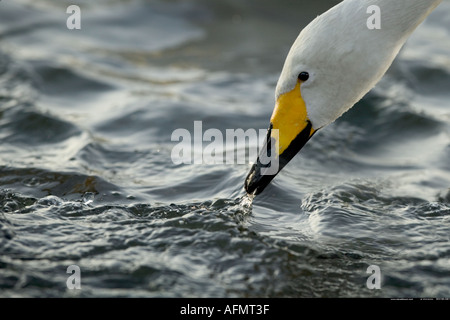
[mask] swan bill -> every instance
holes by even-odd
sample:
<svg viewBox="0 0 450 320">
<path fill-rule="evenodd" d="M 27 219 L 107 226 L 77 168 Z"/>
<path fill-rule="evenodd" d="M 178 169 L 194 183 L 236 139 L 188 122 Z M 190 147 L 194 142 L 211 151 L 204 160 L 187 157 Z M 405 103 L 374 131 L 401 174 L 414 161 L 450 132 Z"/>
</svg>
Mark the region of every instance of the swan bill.
<svg viewBox="0 0 450 320">
<path fill-rule="evenodd" d="M 256 162 L 251 168 L 244 185 L 247 193 L 256 195 L 261 193 L 272 180 L 287 164 L 303 147 L 316 132 L 310 120 L 308 119 L 306 105 L 301 95 L 300 86 L 302 81 L 299 81 L 293 90 L 279 96 L 270 122 L 270 126 L 267 135 Z"/>
</svg>

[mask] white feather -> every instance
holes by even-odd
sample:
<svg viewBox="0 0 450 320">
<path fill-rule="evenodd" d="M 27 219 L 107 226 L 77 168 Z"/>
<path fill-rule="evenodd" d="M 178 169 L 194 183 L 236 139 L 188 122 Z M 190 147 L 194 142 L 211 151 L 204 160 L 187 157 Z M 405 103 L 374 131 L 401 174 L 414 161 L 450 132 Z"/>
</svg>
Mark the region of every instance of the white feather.
<svg viewBox="0 0 450 320">
<path fill-rule="evenodd" d="M 294 89 L 299 72 L 308 71 L 311 77 L 301 86 L 301 93 L 307 107 L 308 116 L 314 128 L 318 129 L 334 121 L 361 99 L 367 92 L 371 90 L 386 72 L 409 36 L 433 9 L 437 7 L 442 0 L 345 0 L 339 4 L 315 19 L 302 31 L 294 43 L 287 57 L 276 88 L 276 99 L 282 94 Z M 372 5 L 377 5 L 381 10 L 381 29 L 370 30 L 367 26 L 367 21 L 371 15 L 366 9 Z"/>
</svg>

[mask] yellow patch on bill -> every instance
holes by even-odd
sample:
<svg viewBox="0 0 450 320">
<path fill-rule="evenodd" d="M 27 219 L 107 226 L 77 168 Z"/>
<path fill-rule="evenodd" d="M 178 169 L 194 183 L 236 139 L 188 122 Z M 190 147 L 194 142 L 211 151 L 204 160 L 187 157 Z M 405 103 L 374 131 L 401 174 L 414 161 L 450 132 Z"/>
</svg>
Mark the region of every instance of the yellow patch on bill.
<svg viewBox="0 0 450 320">
<path fill-rule="evenodd" d="M 271 118 L 272 129 L 278 129 L 279 141 L 279 146 L 278 155 L 280 155 L 288 148 L 291 143 L 307 126 L 309 120 L 307 114 L 306 105 L 301 95 L 300 86 L 302 82 L 298 80 L 296 87 L 292 90 L 279 96 L 277 100 L 276 105 Z M 310 135 L 312 135 L 315 130 L 311 129 Z"/>
</svg>

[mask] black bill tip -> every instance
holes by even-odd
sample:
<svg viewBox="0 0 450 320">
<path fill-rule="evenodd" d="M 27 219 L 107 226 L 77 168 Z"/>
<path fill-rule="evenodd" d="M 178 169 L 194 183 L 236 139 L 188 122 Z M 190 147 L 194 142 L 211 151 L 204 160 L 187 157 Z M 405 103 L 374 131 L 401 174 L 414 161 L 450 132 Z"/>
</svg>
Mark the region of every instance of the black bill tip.
<svg viewBox="0 0 450 320">
<path fill-rule="evenodd" d="M 253 165 L 250 171 L 245 180 L 245 184 L 244 185 L 245 189 L 248 194 L 256 195 L 260 194 L 276 175 L 264 175 L 260 172 L 262 167 L 259 161 Z"/>
<path fill-rule="evenodd" d="M 258 195 L 268 186 L 273 179 L 294 156 L 298 153 L 314 134 L 316 131 L 312 129 L 312 125 L 309 120 L 306 126 L 296 137 L 280 156 L 271 158 L 270 156 L 272 152 L 273 139 L 271 136 L 272 124 L 269 128 L 265 142 L 262 147 L 257 161 L 251 168 L 245 180 L 244 187 L 247 193 L 253 195 Z M 262 164 L 261 159 L 267 159 L 270 158 L 270 162 L 267 164 Z M 275 166 L 276 170 L 273 170 L 274 166 L 274 161 L 276 161 Z"/>
</svg>

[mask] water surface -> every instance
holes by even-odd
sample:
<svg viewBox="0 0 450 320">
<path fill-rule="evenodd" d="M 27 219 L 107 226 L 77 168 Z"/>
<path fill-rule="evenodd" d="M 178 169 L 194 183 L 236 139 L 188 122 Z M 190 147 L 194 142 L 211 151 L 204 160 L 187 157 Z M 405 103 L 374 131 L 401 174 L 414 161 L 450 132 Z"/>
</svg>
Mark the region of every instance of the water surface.
<svg viewBox="0 0 450 320">
<path fill-rule="evenodd" d="M 261 195 L 252 200 L 246 196 L 242 186 L 250 164 L 194 165 L 172 163 L 172 132 L 181 127 L 193 132 L 194 121 L 202 121 L 204 129 L 266 129 L 274 102 L 274 88 L 288 50 L 300 30 L 317 15 L 338 2 L 276 1 L 154 1 L 76 1 L 82 11 L 82 30 L 66 29 L 66 9 L 73 1 L 19 0 L 0 4 L 0 297 L 450 297 L 450 57 L 450 1 L 445 1 L 416 32 L 380 84 L 339 120 L 318 133 Z M 68 265 L 80 266 L 82 290 L 69 290 L 66 285 Z M 380 266 L 382 277 L 381 290 L 369 290 L 366 285 L 369 265 Z M 244 151 L 245 145 L 238 145 L 236 151 Z"/>
</svg>

